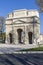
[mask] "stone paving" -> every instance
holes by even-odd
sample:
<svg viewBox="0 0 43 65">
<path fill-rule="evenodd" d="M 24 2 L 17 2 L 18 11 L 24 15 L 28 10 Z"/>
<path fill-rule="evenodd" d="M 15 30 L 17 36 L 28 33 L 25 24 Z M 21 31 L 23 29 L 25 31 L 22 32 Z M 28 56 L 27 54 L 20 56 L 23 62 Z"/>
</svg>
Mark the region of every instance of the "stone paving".
<svg viewBox="0 0 43 65">
<path fill-rule="evenodd" d="M 30 45 L 20 45 L 8 44 L 0 44 L 0 54 L 3 53 L 13 53 L 17 51 L 22 49 L 26 49 L 36 47 L 38 46 L 32 45 L 28 46 Z"/>
</svg>

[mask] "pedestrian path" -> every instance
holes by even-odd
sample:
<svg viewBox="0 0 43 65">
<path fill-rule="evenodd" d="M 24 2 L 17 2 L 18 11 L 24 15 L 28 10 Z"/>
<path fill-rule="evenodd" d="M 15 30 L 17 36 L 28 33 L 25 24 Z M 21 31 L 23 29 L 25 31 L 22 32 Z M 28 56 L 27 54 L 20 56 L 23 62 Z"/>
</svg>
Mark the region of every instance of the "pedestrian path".
<svg viewBox="0 0 43 65">
<path fill-rule="evenodd" d="M 21 53 L 32 53 L 32 52 L 33 51 L 29 52 L 18 52 L 19 50 L 32 48 L 34 47 L 34 48 L 38 46 L 36 46 L 32 45 L 34 46 L 24 45 L 20 45 L 8 44 L 0 44 L 0 54 L 11 53 L 18 53 L 16 54 Z M 35 53 L 37 52 L 33 52 L 34 53 Z M 41 51 L 40 53 L 42 53 Z"/>
</svg>

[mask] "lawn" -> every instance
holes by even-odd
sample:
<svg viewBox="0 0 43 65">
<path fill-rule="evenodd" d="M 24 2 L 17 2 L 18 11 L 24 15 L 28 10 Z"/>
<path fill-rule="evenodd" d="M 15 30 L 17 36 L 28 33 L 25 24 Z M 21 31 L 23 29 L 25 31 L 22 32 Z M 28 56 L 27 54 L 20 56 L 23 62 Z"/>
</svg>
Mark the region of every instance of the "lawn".
<svg viewBox="0 0 43 65">
<path fill-rule="evenodd" d="M 43 51 L 43 47 L 40 47 L 36 48 L 26 49 L 20 50 L 23 51 Z"/>
</svg>

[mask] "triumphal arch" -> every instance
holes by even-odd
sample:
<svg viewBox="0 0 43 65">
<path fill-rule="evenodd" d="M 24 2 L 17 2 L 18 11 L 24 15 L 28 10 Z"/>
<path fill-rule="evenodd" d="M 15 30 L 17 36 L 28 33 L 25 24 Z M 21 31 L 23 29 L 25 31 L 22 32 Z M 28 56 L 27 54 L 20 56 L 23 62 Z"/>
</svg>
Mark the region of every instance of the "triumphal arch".
<svg viewBox="0 0 43 65">
<path fill-rule="evenodd" d="M 37 10 L 29 10 L 23 9 L 21 10 L 16 10 L 11 13 L 9 13 L 6 19 L 6 43 L 10 44 L 8 43 L 13 44 L 26 44 L 24 45 L 32 44 L 30 45 L 34 44 L 37 44 L 37 40 L 39 39 L 40 35 L 40 21 L 39 14 Z"/>
</svg>

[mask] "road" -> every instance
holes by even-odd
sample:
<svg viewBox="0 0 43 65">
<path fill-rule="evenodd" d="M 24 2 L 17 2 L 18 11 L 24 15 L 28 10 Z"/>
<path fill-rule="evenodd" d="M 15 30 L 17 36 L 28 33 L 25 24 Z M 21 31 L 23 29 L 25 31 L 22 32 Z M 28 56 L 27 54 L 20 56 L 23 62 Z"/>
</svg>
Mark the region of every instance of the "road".
<svg viewBox="0 0 43 65">
<path fill-rule="evenodd" d="M 30 53 L 32 54 L 28 53 L 26 54 L 0 54 L 0 65 L 43 65 L 43 53 L 37 54 L 39 53 Z"/>
</svg>

